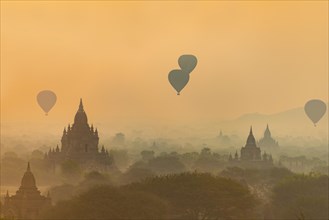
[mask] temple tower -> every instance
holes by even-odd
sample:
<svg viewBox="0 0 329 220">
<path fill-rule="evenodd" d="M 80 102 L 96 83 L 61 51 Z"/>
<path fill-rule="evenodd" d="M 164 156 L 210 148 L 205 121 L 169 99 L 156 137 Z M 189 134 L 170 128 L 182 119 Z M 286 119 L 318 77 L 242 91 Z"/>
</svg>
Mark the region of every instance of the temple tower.
<svg viewBox="0 0 329 220">
<path fill-rule="evenodd" d="M 70 123 L 67 128 L 64 126 L 63 134 L 61 140 L 61 148 L 57 147 L 49 150 L 48 154 L 45 155 L 45 159 L 51 162 L 53 168 L 61 164 L 64 160 L 69 160 L 73 161 L 78 164 L 83 168 L 96 169 L 104 169 L 109 166 L 113 164 L 113 162 L 106 150 L 100 150 L 98 146 L 99 144 L 99 139 L 98 132 L 97 128 L 94 129 L 93 125 L 89 126 L 87 115 L 84 109 L 82 99 L 80 99 L 79 106 L 74 118 L 74 122 L 71 127 Z"/>
<path fill-rule="evenodd" d="M 269 150 L 274 149 L 279 147 L 279 146 L 278 142 L 274 139 L 272 138 L 270 130 L 268 124 L 267 125 L 267 126 L 264 132 L 264 137 L 259 140 L 258 145 L 264 149 L 268 149 Z"/>
<path fill-rule="evenodd" d="M 9 196 L 8 190 L 4 200 L 3 211 L 5 219 L 36 219 L 42 209 L 46 208 L 51 206 L 51 200 L 49 196 L 42 196 L 37 188 L 35 178 L 32 172 L 31 173 L 30 163 L 28 163 L 26 172 L 25 172 L 23 177 L 21 181 L 21 185 L 15 195 Z"/>
<path fill-rule="evenodd" d="M 261 152 L 260 148 L 256 146 L 256 141 L 253 135 L 252 128 L 251 126 L 250 131 L 249 136 L 248 136 L 245 147 L 242 147 L 241 150 L 241 160 L 247 160 L 251 161 L 256 160 L 261 160 Z"/>
</svg>

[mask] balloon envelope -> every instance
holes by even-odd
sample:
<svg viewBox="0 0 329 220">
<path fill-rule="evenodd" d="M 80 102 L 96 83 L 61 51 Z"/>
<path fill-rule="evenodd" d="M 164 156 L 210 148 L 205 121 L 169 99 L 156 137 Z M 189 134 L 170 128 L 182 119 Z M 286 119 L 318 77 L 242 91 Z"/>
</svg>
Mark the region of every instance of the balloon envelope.
<svg viewBox="0 0 329 220">
<path fill-rule="evenodd" d="M 304 109 L 306 114 L 311 120 L 314 124 L 315 125 L 324 115 L 326 111 L 326 105 L 323 101 L 314 99 L 309 101 L 305 104 Z"/>
<path fill-rule="evenodd" d="M 179 95 L 181 90 L 185 87 L 189 80 L 189 74 L 186 72 L 182 70 L 173 70 L 169 73 L 168 78 L 168 79 L 173 88 L 177 91 L 177 95 Z"/>
<path fill-rule="evenodd" d="M 193 55 L 183 55 L 179 57 L 178 62 L 179 65 L 182 70 L 188 73 L 192 72 L 196 66 L 197 64 L 197 58 Z"/>
<path fill-rule="evenodd" d="M 50 111 L 55 104 L 57 99 L 56 94 L 53 92 L 49 90 L 45 90 L 40 92 L 39 92 L 37 96 L 37 101 L 39 105 L 43 110 L 46 114 Z"/>
</svg>

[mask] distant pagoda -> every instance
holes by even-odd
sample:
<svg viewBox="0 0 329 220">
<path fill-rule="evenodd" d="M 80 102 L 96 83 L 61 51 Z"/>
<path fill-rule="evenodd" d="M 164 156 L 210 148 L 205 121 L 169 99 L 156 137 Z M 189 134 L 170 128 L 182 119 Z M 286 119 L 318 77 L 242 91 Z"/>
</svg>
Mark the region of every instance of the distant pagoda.
<svg viewBox="0 0 329 220">
<path fill-rule="evenodd" d="M 89 126 L 86 113 L 85 113 L 82 101 L 82 99 L 80 99 L 79 107 L 74 119 L 74 123 L 72 126 L 69 124 L 66 131 L 65 127 L 63 133 L 61 140 L 61 148 L 57 145 L 56 149 L 50 149 L 48 153 L 45 154 L 45 159 L 50 162 L 54 166 L 60 165 L 63 161 L 68 160 L 74 161 L 78 164 L 83 168 L 100 170 L 101 169 L 106 169 L 114 166 L 113 161 L 108 152 L 103 145 L 100 151 L 98 146 L 99 142 L 98 129 L 94 129 L 93 125 Z"/>
<path fill-rule="evenodd" d="M 240 152 L 240 156 L 239 158 L 238 151 L 235 152 L 234 159 L 230 153 L 228 161 L 234 164 L 234 165 L 241 166 L 248 166 L 250 165 L 258 167 L 265 167 L 272 166 L 273 164 L 273 160 L 272 155 L 265 152 L 262 155 L 260 147 L 257 147 L 256 141 L 254 136 L 253 134 L 252 127 L 250 127 L 250 131 L 245 146 L 241 148 Z"/>
<path fill-rule="evenodd" d="M 255 160 L 261 160 L 261 152 L 260 148 L 256 146 L 256 142 L 252 132 L 252 126 L 250 129 L 249 137 L 248 135 L 247 141 L 245 147 L 242 147 L 241 150 L 241 160 L 250 160 L 248 161 Z"/>
<path fill-rule="evenodd" d="M 27 168 L 27 169 L 21 181 L 21 185 L 15 195 L 9 196 L 8 190 L 4 199 L 3 210 L 3 214 L 5 219 L 36 219 L 40 213 L 41 210 L 47 208 L 51 206 L 51 200 L 48 192 L 48 196 L 42 196 L 37 188 L 35 178 L 31 170 L 29 162 Z"/>
<path fill-rule="evenodd" d="M 271 133 L 269 129 L 268 123 L 264 133 L 264 137 L 259 140 L 258 145 L 264 149 L 269 149 L 267 150 L 278 148 L 279 146 L 278 142 L 274 139 L 272 138 Z"/>
</svg>

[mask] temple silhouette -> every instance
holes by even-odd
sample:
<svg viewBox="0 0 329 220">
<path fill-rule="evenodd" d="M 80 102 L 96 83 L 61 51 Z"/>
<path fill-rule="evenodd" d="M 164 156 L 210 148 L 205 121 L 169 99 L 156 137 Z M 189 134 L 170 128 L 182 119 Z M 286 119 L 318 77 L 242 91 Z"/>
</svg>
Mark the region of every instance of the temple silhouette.
<svg viewBox="0 0 329 220">
<path fill-rule="evenodd" d="M 260 147 L 257 147 L 256 141 L 252 131 L 252 127 L 250 127 L 250 129 L 248 137 L 245 146 L 241 148 L 240 152 L 240 156 L 239 158 L 238 151 L 235 152 L 234 159 L 230 153 L 229 158 L 229 162 L 234 165 L 247 167 L 252 166 L 250 167 L 257 166 L 255 167 L 262 166 L 266 166 L 264 167 L 272 166 L 273 164 L 273 160 L 272 155 L 265 152 L 262 155 Z"/>
<path fill-rule="evenodd" d="M 264 132 L 264 137 L 259 140 L 258 145 L 264 149 L 270 150 L 275 149 L 277 149 L 279 146 L 278 142 L 274 139 L 272 138 L 270 130 L 268 124 L 267 125 L 267 126 Z"/>
<path fill-rule="evenodd" d="M 45 154 L 45 158 L 52 166 L 54 168 L 62 163 L 67 160 L 73 161 L 78 164 L 84 169 L 97 170 L 107 170 L 110 168 L 115 168 L 113 160 L 110 156 L 107 150 L 106 151 L 103 145 L 99 151 L 99 140 L 98 131 L 96 127 L 95 130 L 92 124 L 91 127 L 88 123 L 88 118 L 83 106 L 82 99 L 80 99 L 80 103 L 76 114 L 75 114 L 73 126 L 69 124 L 66 130 L 65 126 L 61 140 L 61 148 L 57 145 L 56 149 L 50 149 L 48 153 Z"/>
<path fill-rule="evenodd" d="M 256 142 L 252 132 L 252 126 L 250 129 L 249 135 L 247 139 L 245 147 L 242 147 L 241 150 L 241 160 L 246 160 L 250 161 L 261 160 L 261 152 L 260 148 L 256 146 Z"/>
<path fill-rule="evenodd" d="M 35 177 L 31 171 L 30 163 L 28 163 L 26 172 L 25 172 L 23 177 L 21 181 L 21 185 L 15 195 L 9 196 L 8 190 L 4 199 L 3 210 L 4 218 L 9 220 L 10 219 L 36 219 L 42 210 L 51 206 L 51 199 L 49 195 L 45 196 L 42 196 L 36 185 Z"/>
</svg>

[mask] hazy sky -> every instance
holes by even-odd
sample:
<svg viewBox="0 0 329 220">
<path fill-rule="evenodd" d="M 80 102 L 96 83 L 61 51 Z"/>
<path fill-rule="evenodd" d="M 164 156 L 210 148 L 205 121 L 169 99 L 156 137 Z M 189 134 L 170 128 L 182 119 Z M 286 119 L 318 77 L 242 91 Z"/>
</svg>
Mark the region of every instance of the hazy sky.
<svg viewBox="0 0 329 220">
<path fill-rule="evenodd" d="M 255 112 L 270 114 L 302 106 L 310 99 L 317 98 L 328 101 L 328 2 L 276 1 L 238 2 L 213 1 L 207 2 L 123 2 L 101 1 L 97 2 L 57 1 L 1 1 L 1 117 L 3 123 L 53 123 L 57 122 L 65 125 L 72 121 L 78 106 L 80 96 L 84 99 L 85 108 L 91 122 L 103 122 L 127 125 L 147 121 L 158 123 L 174 122 L 178 124 L 206 120 L 216 120 L 234 118 L 246 113 Z M 188 84 L 178 97 L 167 79 L 169 71 L 178 68 L 177 59 L 181 54 L 194 54 L 198 59 L 198 65 L 192 73 Z M 38 92 L 47 89 L 54 91 L 59 100 L 46 118 L 37 104 L 36 96 Z"/>
</svg>

